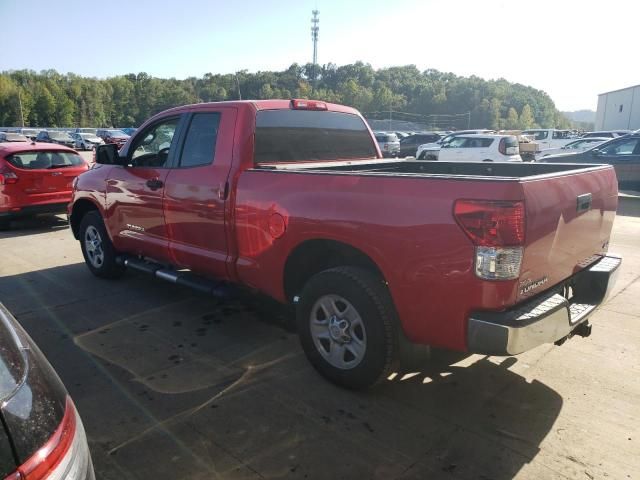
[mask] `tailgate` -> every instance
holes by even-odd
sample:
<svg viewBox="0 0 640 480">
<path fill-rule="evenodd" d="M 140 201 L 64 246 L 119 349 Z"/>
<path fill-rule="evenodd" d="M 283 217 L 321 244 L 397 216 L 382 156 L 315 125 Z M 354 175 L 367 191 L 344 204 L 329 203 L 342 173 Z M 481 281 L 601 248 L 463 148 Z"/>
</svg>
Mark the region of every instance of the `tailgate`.
<svg viewBox="0 0 640 480">
<path fill-rule="evenodd" d="M 519 300 L 533 296 L 559 283 L 591 264 L 607 251 L 617 204 L 617 182 L 613 168 L 609 166 L 595 171 L 577 171 L 559 176 L 555 174 L 522 182 L 526 208 L 526 242 L 518 291 Z"/>
</svg>

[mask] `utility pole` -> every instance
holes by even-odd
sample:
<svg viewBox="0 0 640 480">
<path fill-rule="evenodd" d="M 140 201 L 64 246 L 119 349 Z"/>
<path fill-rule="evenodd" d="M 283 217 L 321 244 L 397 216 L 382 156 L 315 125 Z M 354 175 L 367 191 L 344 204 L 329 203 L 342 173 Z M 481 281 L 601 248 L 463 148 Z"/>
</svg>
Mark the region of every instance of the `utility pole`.
<svg viewBox="0 0 640 480">
<path fill-rule="evenodd" d="M 317 48 L 319 28 L 319 12 L 316 8 L 312 11 L 311 28 L 311 35 L 313 43 L 313 59 L 312 76 L 314 90 L 317 86 Z"/>
<path fill-rule="evenodd" d="M 20 89 L 18 86 L 18 95 L 20 112 L 21 120 L 21 126 L 24 127 L 25 127 L 24 120 L 23 108 L 22 106 Z"/>
<path fill-rule="evenodd" d="M 468 118 L 467 127 L 467 129 L 470 129 L 470 118 L 471 114 L 470 110 L 467 114 Z"/>
<path fill-rule="evenodd" d="M 239 100 L 242 100 L 241 92 L 240 87 L 239 80 L 237 74 L 236 72 L 235 77 L 237 85 L 238 94 L 239 98 Z"/>
</svg>

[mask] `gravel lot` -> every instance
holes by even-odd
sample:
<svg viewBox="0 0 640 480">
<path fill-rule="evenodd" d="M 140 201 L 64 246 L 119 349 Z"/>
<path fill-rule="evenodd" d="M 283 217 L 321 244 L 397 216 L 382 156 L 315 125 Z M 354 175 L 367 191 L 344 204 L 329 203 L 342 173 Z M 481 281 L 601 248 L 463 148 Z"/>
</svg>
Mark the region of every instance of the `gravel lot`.
<svg viewBox="0 0 640 480">
<path fill-rule="evenodd" d="M 593 335 L 587 339 L 573 338 L 559 348 L 548 344 L 518 357 L 506 358 L 438 352 L 422 372 L 402 372 L 379 388 L 363 394 L 342 390 L 323 380 L 308 364 L 289 325 L 289 313 L 259 298 L 231 301 L 217 301 L 131 271 L 118 282 L 96 280 L 84 266 L 80 249 L 61 216 L 18 222 L 10 232 L 0 232 L 0 300 L 16 315 L 54 365 L 75 400 L 86 426 L 98 479 L 327 478 L 584 479 L 640 478 L 640 198 L 623 198 L 610 249 L 625 256 L 614 297 L 593 318 Z"/>
</svg>

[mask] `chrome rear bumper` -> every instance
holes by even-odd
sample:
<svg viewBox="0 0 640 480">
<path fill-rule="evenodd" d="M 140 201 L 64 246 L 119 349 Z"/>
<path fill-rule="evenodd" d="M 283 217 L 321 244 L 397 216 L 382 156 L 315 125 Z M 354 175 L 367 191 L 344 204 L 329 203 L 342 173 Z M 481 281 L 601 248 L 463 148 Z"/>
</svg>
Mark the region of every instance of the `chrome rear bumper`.
<svg viewBox="0 0 640 480">
<path fill-rule="evenodd" d="M 551 289 L 542 296 L 503 312 L 475 312 L 471 314 L 468 323 L 467 343 L 469 352 L 493 355 L 515 355 L 527 351 L 545 343 L 553 343 L 570 336 L 578 326 L 584 323 L 608 297 L 616 280 L 623 258 L 611 254 L 604 257 L 590 267 L 573 276 L 562 284 Z M 569 284 L 573 291 L 573 297 L 569 300 L 562 295 L 563 288 Z"/>
</svg>

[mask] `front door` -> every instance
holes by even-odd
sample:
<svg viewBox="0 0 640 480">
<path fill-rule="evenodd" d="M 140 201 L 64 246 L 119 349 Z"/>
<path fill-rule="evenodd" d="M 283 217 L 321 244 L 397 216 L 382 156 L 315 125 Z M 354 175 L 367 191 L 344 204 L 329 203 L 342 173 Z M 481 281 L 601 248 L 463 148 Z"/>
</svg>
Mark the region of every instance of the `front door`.
<svg viewBox="0 0 640 480">
<path fill-rule="evenodd" d="M 176 133 L 180 120 L 180 116 L 161 119 L 137 134 L 126 153 L 127 166 L 112 167 L 107 183 L 107 202 L 109 230 L 114 233 L 113 243 L 117 250 L 128 253 L 142 255 L 161 262 L 169 262 L 168 239 L 163 210 L 163 196 L 170 163 L 175 154 L 177 139 Z"/>
<path fill-rule="evenodd" d="M 170 252 L 173 262 L 180 267 L 221 279 L 228 278 L 227 265 L 228 254 L 226 201 L 229 193 L 228 177 L 232 162 L 236 109 L 220 107 L 212 110 L 199 110 L 189 115 L 185 122 L 185 131 L 179 153 L 176 157 L 173 168 L 167 176 L 164 197 L 165 220 L 170 243 Z"/>
</svg>

